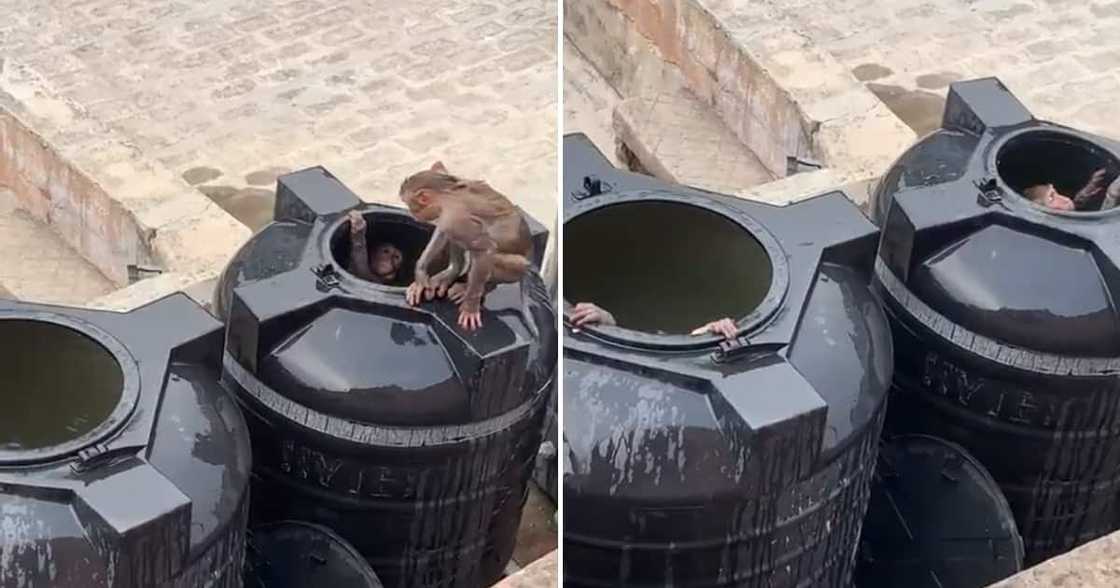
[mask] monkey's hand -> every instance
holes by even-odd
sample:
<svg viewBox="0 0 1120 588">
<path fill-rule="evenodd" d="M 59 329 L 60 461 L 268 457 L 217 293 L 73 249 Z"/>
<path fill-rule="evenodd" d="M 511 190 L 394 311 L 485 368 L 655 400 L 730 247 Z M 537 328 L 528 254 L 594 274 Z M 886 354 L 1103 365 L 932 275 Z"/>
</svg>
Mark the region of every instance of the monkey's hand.
<svg viewBox="0 0 1120 588">
<path fill-rule="evenodd" d="M 453 283 L 446 292 L 448 297 L 454 304 L 460 304 L 463 302 L 466 292 L 466 287 L 464 283 L 460 282 Z"/>
<path fill-rule="evenodd" d="M 414 281 L 408 287 L 406 291 L 406 301 L 413 306 L 418 305 L 421 301 L 425 299 L 425 293 L 430 287 L 430 280 L 427 273 L 417 268 L 414 275 Z"/>
<path fill-rule="evenodd" d="M 348 218 L 350 225 L 350 229 L 351 235 L 359 234 L 365 231 L 367 227 L 366 221 L 361 213 L 357 210 L 353 210 L 348 213 Z"/>
<path fill-rule="evenodd" d="M 595 324 L 612 325 L 616 324 L 613 315 L 604 309 L 592 303 L 577 303 L 571 314 L 571 318 L 573 325 L 577 328 Z"/>
<path fill-rule="evenodd" d="M 458 321 L 459 326 L 467 331 L 474 331 L 482 326 L 480 302 L 465 301 L 460 306 L 460 311 Z"/>
<path fill-rule="evenodd" d="M 445 270 L 437 274 L 430 279 L 428 287 L 425 290 L 425 299 L 430 300 L 434 298 L 441 298 L 449 294 L 449 289 L 458 277 L 455 272 L 449 272 Z M 458 300 L 453 301 L 458 302 Z"/>
<path fill-rule="evenodd" d="M 738 334 L 738 327 L 734 321 L 729 318 L 725 318 L 720 320 L 711 322 L 692 331 L 691 335 L 715 334 L 721 336 L 726 339 L 734 339 Z"/>
<path fill-rule="evenodd" d="M 1084 205 L 1102 191 L 1105 187 L 1104 180 L 1107 172 L 1107 168 L 1101 168 L 1094 172 L 1087 183 L 1078 192 L 1073 198 L 1075 205 L 1079 208 Z"/>
</svg>

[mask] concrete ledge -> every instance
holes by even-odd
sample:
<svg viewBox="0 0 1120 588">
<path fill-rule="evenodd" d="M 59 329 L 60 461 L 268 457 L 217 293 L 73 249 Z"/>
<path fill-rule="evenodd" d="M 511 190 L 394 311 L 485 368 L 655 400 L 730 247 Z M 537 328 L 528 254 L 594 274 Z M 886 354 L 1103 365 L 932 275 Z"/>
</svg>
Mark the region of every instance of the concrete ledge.
<svg viewBox="0 0 1120 588">
<path fill-rule="evenodd" d="M 98 309 L 125 312 L 151 302 L 174 292 L 183 291 L 202 306 L 209 310 L 216 275 L 221 271 L 219 267 L 217 274 L 208 272 L 193 274 L 167 273 L 140 281 L 134 284 L 88 302 L 85 306 Z"/>
<path fill-rule="evenodd" d="M 497 583 L 493 588 L 555 588 L 558 584 L 558 551 L 554 551 L 540 558 L 516 573 Z"/>
<path fill-rule="evenodd" d="M 565 33 L 623 95 L 637 96 L 652 85 L 663 92 L 679 83 L 690 90 L 702 102 L 711 106 L 735 136 L 749 148 L 775 177 L 785 177 L 788 156 L 816 159 L 848 181 L 876 178 L 916 139 L 915 134 L 829 54 L 815 47 L 810 40 L 778 24 L 766 3 L 745 3 L 726 0 L 569 0 L 565 5 Z M 675 64 L 677 72 L 665 71 L 664 62 Z"/>
<path fill-rule="evenodd" d="M 28 67 L 4 59 L 0 75 L 0 185 L 7 185 L 18 195 L 21 207 L 56 231 L 75 250 L 119 286 L 126 286 L 128 264 L 159 265 L 166 273 L 162 280 L 128 288 L 129 294 L 99 299 L 98 304 L 116 304 L 127 299 L 138 305 L 171 292 L 186 279 L 207 279 L 219 273 L 227 260 L 251 234 L 246 227 L 161 165 L 141 157 L 138 151 L 87 114 L 81 107 L 53 93 L 48 83 Z"/>
<path fill-rule="evenodd" d="M 613 122 L 617 139 L 635 154 L 646 171 L 664 180 L 722 193 L 730 193 L 772 181 L 774 177 L 748 148 L 729 130 L 712 110 L 689 93 L 681 92 L 625 100 L 615 109 Z"/>
<path fill-rule="evenodd" d="M 1120 585 L 1120 531 L 1088 543 L 1062 555 L 1055 557 L 1005 580 L 993 585 L 993 588 L 1030 588 L 1053 587 L 1082 588 L 1113 588 Z"/>
</svg>

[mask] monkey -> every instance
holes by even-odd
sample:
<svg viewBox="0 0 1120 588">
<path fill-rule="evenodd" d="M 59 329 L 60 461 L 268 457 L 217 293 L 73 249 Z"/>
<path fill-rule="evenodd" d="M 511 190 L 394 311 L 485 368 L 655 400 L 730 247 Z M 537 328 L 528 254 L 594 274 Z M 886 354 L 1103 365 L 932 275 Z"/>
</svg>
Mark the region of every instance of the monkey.
<svg viewBox="0 0 1120 588">
<path fill-rule="evenodd" d="M 355 210 L 348 214 L 350 230 L 350 237 L 351 252 L 347 270 L 359 277 L 380 284 L 387 284 L 395 281 L 403 261 L 403 255 L 400 249 L 393 244 L 385 242 L 376 244 L 371 253 L 368 248 L 366 232 L 367 224 L 362 214 Z"/>
<path fill-rule="evenodd" d="M 1120 174 L 1110 184 L 1106 190 L 1106 195 L 1099 210 L 1109 210 L 1116 207 L 1119 202 L 1120 204 Z"/>
<path fill-rule="evenodd" d="M 1052 209 L 1068 211 L 1084 210 L 1104 188 L 1104 181 L 1107 171 L 1104 167 L 1094 172 L 1087 183 L 1079 190 L 1072 199 L 1058 192 L 1052 184 L 1041 184 L 1028 187 L 1023 191 L 1024 196 L 1033 202 Z"/>
<path fill-rule="evenodd" d="M 520 212 L 509 199 L 481 180 L 466 180 L 450 174 L 442 162 L 437 161 L 430 168 L 411 175 L 402 182 L 399 196 L 415 219 L 436 226 L 431 239 L 417 261 L 414 280 L 406 292 L 406 299 L 411 305 L 445 295 L 459 306 L 458 325 L 469 332 L 481 327 L 481 302 L 490 285 L 498 283 L 515 283 L 521 280 L 531 265 L 529 259 L 533 246 L 528 225 Z M 434 276 L 428 276 L 428 267 L 436 256 L 446 250 L 450 253 L 451 263 L 448 269 Z M 466 279 L 465 284 L 457 280 L 464 275 Z"/>
<path fill-rule="evenodd" d="M 575 304 L 571 316 L 572 324 L 577 328 L 597 324 L 613 326 L 617 325 L 613 315 L 604 309 L 592 303 L 583 302 Z M 715 334 L 729 340 L 738 337 L 738 326 L 731 318 L 723 318 L 708 323 L 693 330 L 690 334 L 696 336 L 707 334 Z"/>
</svg>

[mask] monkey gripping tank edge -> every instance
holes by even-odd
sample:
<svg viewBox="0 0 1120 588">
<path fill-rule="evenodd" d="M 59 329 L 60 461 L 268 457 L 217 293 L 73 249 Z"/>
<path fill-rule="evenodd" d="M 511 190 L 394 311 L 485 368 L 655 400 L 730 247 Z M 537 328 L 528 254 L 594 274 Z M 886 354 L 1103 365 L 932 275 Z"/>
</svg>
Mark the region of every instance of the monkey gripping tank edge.
<svg viewBox="0 0 1120 588">
<path fill-rule="evenodd" d="M 1097 169 L 1107 169 L 1106 185 L 1120 173 L 1120 146 L 1116 142 L 1034 118 L 998 80 L 990 78 L 952 84 L 941 129 L 925 137 L 899 158 L 880 184 L 871 207 L 884 230 L 876 259 L 876 283 L 886 303 L 896 342 L 895 383 L 887 429 L 937 435 L 964 446 L 988 468 L 1008 498 L 1025 543 L 1027 564 L 1039 561 L 1120 527 L 1120 317 L 1114 302 L 1120 294 L 1119 210 L 1066 212 L 1045 209 L 1020 195 L 1029 186 L 1051 183 L 1061 193 L 1073 196 Z"/>
<path fill-rule="evenodd" d="M 215 307 L 228 323 L 223 377 L 233 386 L 248 418 L 255 456 L 252 519 L 261 523 L 287 519 L 305 520 L 332 528 L 366 557 L 386 587 L 475 587 L 497 580 L 512 552 L 519 518 L 538 445 L 556 360 L 555 317 L 541 278 L 533 271 L 519 284 L 499 284 L 485 297 L 482 329 L 467 333 L 456 327 L 458 309 L 446 299 L 409 307 L 404 298 L 405 282 L 380 286 L 347 273 L 349 225 L 345 215 L 356 207 L 364 213 L 372 241 L 389 240 L 400 246 L 408 259 L 400 272 L 407 277 L 432 230 L 398 208 L 364 203 L 323 168 L 311 168 L 279 178 L 274 222 L 263 228 L 234 256 L 217 286 Z M 537 243 L 548 237 L 538 224 L 532 223 Z"/>
<path fill-rule="evenodd" d="M 27 588 L 240 588 L 251 461 L 248 430 L 236 403 L 218 383 L 222 338 L 222 325 L 183 294 L 175 294 L 126 313 L 0 301 L 0 361 L 4 369 L 4 412 L 0 414 L 0 586 Z"/>
<path fill-rule="evenodd" d="M 842 193 L 834 192 L 782 208 L 699 191 L 614 169 L 582 134 L 565 136 L 565 303 L 600 302 L 587 296 L 633 298 L 638 309 L 609 307 L 619 324 L 564 332 L 564 578 L 568 586 L 847 586 L 850 581 L 891 373 L 892 353 L 888 322 L 868 286 L 877 232 Z M 740 337 L 734 342 L 683 335 L 699 321 L 717 318 L 726 311 L 739 321 Z M 602 282 L 599 269 L 609 266 L 617 272 L 616 291 L 578 275 L 590 267 Z M 646 265 L 631 267 L 626 247 L 650 251 Z M 666 281 L 687 282 L 694 292 L 684 300 L 676 285 Z M 730 294 L 703 291 L 731 283 Z M 636 215 L 655 224 L 625 221 Z M 719 309 L 706 317 L 700 305 Z"/>
</svg>

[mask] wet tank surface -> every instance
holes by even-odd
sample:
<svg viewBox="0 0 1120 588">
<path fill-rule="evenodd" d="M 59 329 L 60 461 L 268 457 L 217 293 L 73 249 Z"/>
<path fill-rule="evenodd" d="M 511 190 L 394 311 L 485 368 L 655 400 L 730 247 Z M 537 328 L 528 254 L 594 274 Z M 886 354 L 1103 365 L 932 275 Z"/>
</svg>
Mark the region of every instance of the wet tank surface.
<svg viewBox="0 0 1120 588">
<path fill-rule="evenodd" d="M 841 192 L 834 192 L 783 208 L 716 195 L 614 169 L 585 136 L 565 137 L 565 305 L 594 301 L 616 315 L 619 324 L 564 331 L 563 406 L 564 576 L 566 586 L 849 586 L 891 374 L 892 352 L 887 320 L 868 287 L 877 232 Z M 740 337 L 734 342 L 683 334 L 725 314 L 737 320 Z M 639 256 L 642 246 L 662 254 Z"/>
<path fill-rule="evenodd" d="M 920 435 L 904 435 L 885 440 L 881 447 L 867 515 L 864 521 L 854 585 L 858 588 L 981 588 L 1008 577 L 1022 569 L 1024 548 L 1006 499 L 987 469 L 962 447 L 935 437 Z"/>
<path fill-rule="evenodd" d="M 374 284 L 347 272 L 349 210 L 362 210 L 374 241 L 388 238 L 402 249 L 408 268 L 430 236 L 431 227 L 413 221 L 403 209 L 365 204 L 326 171 L 316 167 L 279 178 L 275 218 L 234 256 L 217 286 L 215 309 L 228 323 L 223 378 L 234 388 L 247 416 L 255 451 L 253 519 L 262 523 L 289 519 L 304 520 L 331 528 L 363 554 L 387 587 L 477 587 L 497 580 L 510 557 L 537 450 L 556 362 L 555 317 L 544 283 L 534 271 L 520 283 L 499 285 L 485 297 L 482 330 L 464 333 L 457 325 L 457 307 L 445 299 L 410 307 L 404 300 L 405 278 L 394 284 Z M 535 239 L 542 243 L 548 236 L 536 225 Z"/>
<path fill-rule="evenodd" d="M 0 396 L 6 408 L 0 416 L 0 586 L 26 588 L 195 587 L 231 588 L 240 587 L 251 462 L 248 431 L 239 409 L 218 383 L 223 329 L 217 321 L 184 295 L 176 294 L 124 314 L 0 301 L 0 368 L 7 375 Z"/>
<path fill-rule="evenodd" d="M 1099 210 L 1103 195 L 1085 200 L 1077 212 L 1048 209 L 1023 197 L 1024 189 L 1047 182 L 1071 198 L 1097 170 L 1104 170 L 1104 186 L 1120 173 L 1120 145 L 1112 141 L 1034 118 L 997 79 L 985 79 L 952 84 L 941 129 L 919 141 L 898 160 L 879 185 L 872 208 L 884 231 L 876 259 L 876 283 L 891 318 L 896 346 L 895 384 L 887 426 L 892 431 L 932 434 L 962 445 L 990 470 L 1008 499 L 1025 542 L 1027 564 L 1038 562 L 1120 527 L 1120 318 L 1114 301 L 1120 293 L 1120 254 L 1115 237 L 1120 221 L 1117 210 Z"/>
</svg>

